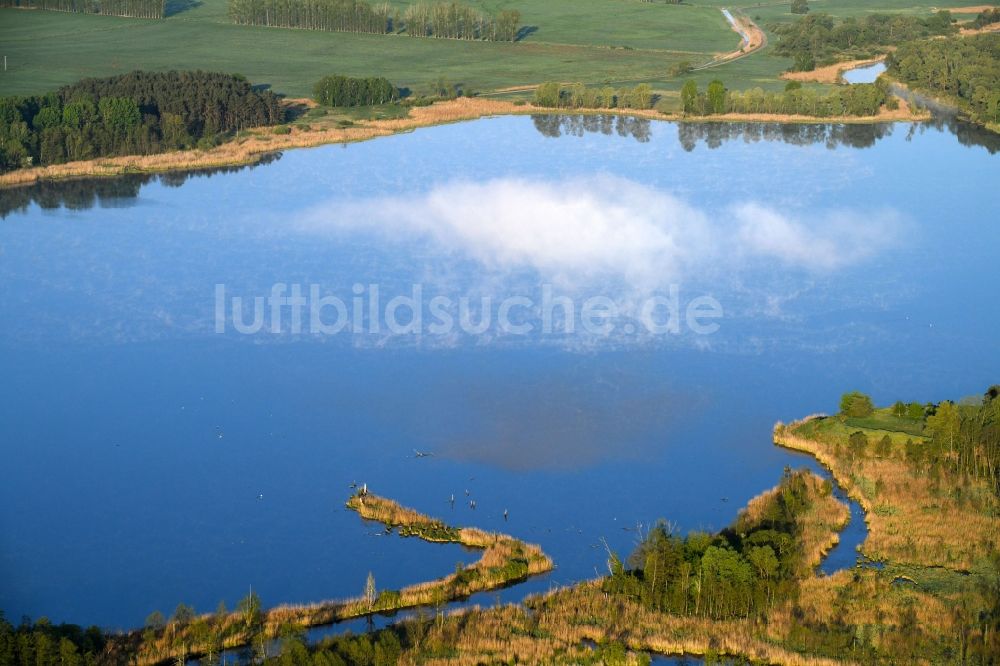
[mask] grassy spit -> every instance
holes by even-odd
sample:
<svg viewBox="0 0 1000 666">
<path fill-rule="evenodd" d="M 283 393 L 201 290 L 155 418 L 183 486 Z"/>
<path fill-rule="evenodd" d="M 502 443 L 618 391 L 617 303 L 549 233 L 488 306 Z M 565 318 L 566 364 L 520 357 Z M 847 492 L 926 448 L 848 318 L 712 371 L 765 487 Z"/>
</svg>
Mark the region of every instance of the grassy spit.
<svg viewBox="0 0 1000 666">
<path fill-rule="evenodd" d="M 634 651 L 677 654 L 744 657 L 763 663 L 821 666 L 843 662 L 801 654 L 780 644 L 764 632 L 759 619 L 719 620 L 654 611 L 628 598 L 603 592 L 601 578 L 526 599 L 524 606 L 510 605 L 487 609 L 474 608 L 455 611 L 440 622 L 420 627 L 418 619 L 404 621 L 408 634 L 421 635 L 419 644 L 403 652 L 399 666 L 472 666 L 485 663 L 570 664 L 592 663 L 587 641 L 601 644 L 617 642 Z M 805 474 L 811 508 L 800 516 L 805 544 L 802 572 L 803 582 L 819 580 L 813 570 L 826 550 L 836 543 L 838 532 L 848 518 L 848 508 L 833 496 L 829 482 L 812 473 Z M 780 488 L 775 487 L 750 500 L 736 522 L 755 522 Z"/>
<path fill-rule="evenodd" d="M 198 619 L 213 623 L 213 630 L 222 637 L 221 648 L 234 648 L 249 645 L 252 640 L 277 638 L 285 627 L 307 628 L 379 613 L 426 605 L 438 605 L 484 591 L 496 589 L 551 570 L 554 562 L 538 547 L 507 535 L 470 528 L 453 527 L 385 498 L 360 490 L 345 505 L 367 520 L 377 521 L 405 536 L 413 536 L 435 543 L 452 543 L 483 550 L 482 557 L 474 563 L 442 578 L 415 584 L 398 590 L 382 590 L 373 598 L 360 597 L 297 605 L 281 605 L 263 612 L 260 632 L 250 632 L 247 614 L 236 611 L 222 618 L 205 615 Z M 116 638 L 123 652 L 136 655 L 136 664 L 157 664 L 202 655 L 204 651 L 196 631 L 197 621 L 183 626 L 169 625 L 152 636 L 136 631 Z"/>
</svg>

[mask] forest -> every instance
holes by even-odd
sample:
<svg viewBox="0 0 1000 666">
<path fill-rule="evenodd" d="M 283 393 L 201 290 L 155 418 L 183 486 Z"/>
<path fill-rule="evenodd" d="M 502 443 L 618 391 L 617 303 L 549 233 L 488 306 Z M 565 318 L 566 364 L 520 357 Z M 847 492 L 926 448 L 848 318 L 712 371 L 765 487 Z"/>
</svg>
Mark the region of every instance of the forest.
<svg viewBox="0 0 1000 666">
<path fill-rule="evenodd" d="M 515 41 L 519 33 L 520 13 L 515 10 L 504 10 L 492 15 L 457 2 L 418 3 L 408 6 L 403 12 L 387 3 L 370 4 L 364 0 L 229 0 L 228 11 L 232 21 L 236 24 L 316 30 L 383 34 L 404 32 L 411 36 L 468 40 Z"/>
<path fill-rule="evenodd" d="M 606 109 L 615 108 L 644 109 L 652 108 L 655 101 L 652 89 L 648 84 L 639 84 L 633 88 L 616 90 L 612 87 L 592 88 L 580 83 L 565 85 L 554 82 L 547 82 L 535 89 L 533 102 L 536 106 L 552 108 L 602 108 Z"/>
<path fill-rule="evenodd" d="M 793 70 L 806 71 L 814 69 L 817 64 L 829 64 L 841 56 L 866 57 L 874 55 L 885 47 L 920 38 L 951 34 L 957 31 L 949 11 L 942 10 L 927 18 L 907 15 L 871 14 L 861 18 L 849 17 L 839 20 L 827 14 L 819 13 L 807 15 L 793 22 L 770 25 L 771 32 L 778 38 L 774 50 L 776 54 L 794 58 Z"/>
<path fill-rule="evenodd" d="M 196 146 L 209 148 L 227 135 L 251 127 L 278 123 L 284 118 L 284 112 L 277 97 L 269 91 L 258 90 L 239 75 L 204 72 L 175 72 L 153 73 L 137 71 L 114 77 L 85 79 L 46 95 L 0 98 L 0 171 L 115 155 L 148 154 Z"/>
<path fill-rule="evenodd" d="M 888 59 L 888 72 L 905 84 L 935 95 L 945 96 L 954 102 L 975 121 L 986 124 L 1000 123 L 1000 33 L 989 33 L 975 36 L 904 43 Z"/>
<path fill-rule="evenodd" d="M 805 565 L 799 518 L 810 506 L 807 472 L 803 470 L 793 472 L 787 467 L 776 493 L 766 496 L 765 505 L 751 515 L 744 511 L 732 526 L 713 536 L 703 532 L 692 532 L 683 538 L 662 522 L 653 527 L 624 564 L 614 552 L 610 554 L 609 575 L 602 588 L 608 593 L 628 596 L 654 610 L 717 619 L 745 618 L 764 615 L 779 601 L 792 595 L 797 587 L 796 578 L 810 573 Z M 825 494 L 832 492 L 832 487 L 826 482 Z"/>
<path fill-rule="evenodd" d="M 971 27 L 979 29 L 992 24 L 1000 22 L 1000 7 L 981 11 L 971 23 Z"/>
<path fill-rule="evenodd" d="M 695 81 L 689 80 L 683 86 L 681 92 L 682 109 L 685 114 L 698 115 L 711 115 L 728 113 L 805 115 L 815 117 L 876 116 L 883 105 L 892 106 L 896 100 L 891 96 L 885 83 L 857 84 L 837 87 L 826 93 L 801 87 L 797 82 L 791 82 L 783 92 L 772 92 L 756 88 L 744 91 L 728 91 L 721 81 L 715 80 L 709 83 L 705 92 L 699 91 Z"/>
<path fill-rule="evenodd" d="M 43 617 L 33 623 L 25 619 L 16 627 L 6 620 L 0 611 L 0 664 L 15 666 L 82 666 L 96 662 L 104 650 L 106 639 L 101 630 L 95 626 L 85 629 L 77 625 L 65 624 L 54 625 Z"/>
<path fill-rule="evenodd" d="M 332 75 L 323 78 L 314 85 L 314 100 L 320 104 L 338 107 L 384 104 L 399 98 L 399 91 L 393 84 L 383 77 L 354 78 L 338 75 Z"/>
<path fill-rule="evenodd" d="M 0 8 L 25 8 L 80 13 L 89 13 L 132 18 L 164 18 L 166 8 L 166 0 L 0 0 Z"/>
</svg>

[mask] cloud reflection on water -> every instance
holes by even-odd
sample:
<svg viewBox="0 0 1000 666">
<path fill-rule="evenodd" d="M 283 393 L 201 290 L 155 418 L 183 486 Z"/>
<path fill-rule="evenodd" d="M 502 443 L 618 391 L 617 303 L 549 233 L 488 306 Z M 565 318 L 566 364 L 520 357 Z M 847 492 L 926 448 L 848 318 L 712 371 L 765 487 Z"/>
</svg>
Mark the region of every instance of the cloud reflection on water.
<svg viewBox="0 0 1000 666">
<path fill-rule="evenodd" d="M 617 176 L 602 175 L 554 181 L 532 180 L 515 176 L 481 181 L 454 181 L 436 185 L 426 192 L 356 200 L 334 200 L 310 209 L 302 218 L 302 228 L 315 233 L 369 233 L 390 244 L 426 242 L 444 258 L 457 257 L 472 260 L 489 272 L 504 274 L 527 269 L 562 288 L 587 287 L 613 279 L 643 293 L 698 276 L 780 263 L 785 267 L 812 273 L 836 270 L 870 258 L 891 244 L 899 231 L 899 217 L 893 210 L 861 211 L 846 209 L 819 211 L 784 210 L 760 201 L 739 201 L 716 207 L 687 201 L 667 191 Z"/>
</svg>

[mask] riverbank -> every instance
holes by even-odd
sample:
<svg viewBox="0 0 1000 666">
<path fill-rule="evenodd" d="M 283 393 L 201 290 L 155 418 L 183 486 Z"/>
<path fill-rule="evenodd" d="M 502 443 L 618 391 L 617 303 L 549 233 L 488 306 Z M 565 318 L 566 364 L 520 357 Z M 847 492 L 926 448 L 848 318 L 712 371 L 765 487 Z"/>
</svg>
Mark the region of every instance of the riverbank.
<svg viewBox="0 0 1000 666">
<path fill-rule="evenodd" d="M 531 597 L 521 604 L 487 609 L 463 609 L 449 615 L 443 622 L 427 627 L 424 641 L 429 645 L 447 645 L 447 649 L 429 653 L 419 644 L 403 652 L 399 665 L 471 666 L 482 663 L 569 664 L 593 663 L 593 652 L 587 645 L 620 645 L 636 654 L 695 655 L 710 659 L 729 657 L 773 664 L 825 666 L 844 662 L 815 655 L 803 654 L 771 636 L 759 618 L 719 619 L 657 611 L 632 596 L 606 592 L 605 579 L 596 579 Z M 802 475 L 810 506 L 799 516 L 802 542 L 799 568 L 802 584 L 815 580 L 831 580 L 813 572 L 825 548 L 835 542 L 837 532 L 847 518 L 847 507 L 833 496 L 829 482 L 810 472 L 795 472 Z M 783 486 L 774 487 L 751 499 L 733 524 L 742 527 L 768 521 L 775 505 L 783 501 Z M 418 619 L 406 620 L 399 631 L 407 635 L 419 635 Z M 791 613 L 784 601 L 774 609 L 772 615 Z"/>
<path fill-rule="evenodd" d="M 258 645 L 277 638 L 290 626 L 299 630 L 379 613 L 388 613 L 420 606 L 438 606 L 482 592 L 501 588 L 553 569 L 553 562 L 537 545 L 529 544 L 508 535 L 488 532 L 474 528 L 458 528 L 400 505 L 394 501 L 361 490 L 348 500 L 346 506 L 364 519 L 377 522 L 405 537 L 415 537 L 434 543 L 452 543 L 483 551 L 479 560 L 444 577 L 412 585 L 396 590 L 378 590 L 373 587 L 359 597 L 296 605 L 280 605 L 259 613 L 254 620 L 245 608 L 223 616 L 205 615 L 185 623 L 172 622 L 157 631 L 141 630 L 113 638 L 115 653 L 132 655 L 136 664 L 156 664 L 218 653 L 222 650 Z"/>
<path fill-rule="evenodd" d="M 810 454 L 828 469 L 847 494 L 862 506 L 869 534 L 862 547 L 864 555 L 875 560 L 928 567 L 941 567 L 961 572 L 969 571 L 1000 547 L 1000 531 L 992 515 L 1000 509 L 996 496 L 981 482 L 950 475 L 917 461 L 924 459 L 932 441 L 924 435 L 893 429 L 893 422 L 884 414 L 878 414 L 879 418 L 868 423 L 836 417 L 812 416 L 789 424 L 777 423 L 773 431 L 776 445 Z M 869 444 L 863 446 L 851 442 L 852 436 Z"/>
<path fill-rule="evenodd" d="M 27 186 L 43 180 L 108 177 L 139 173 L 156 173 L 254 164 L 266 155 L 291 149 L 358 142 L 415 130 L 419 128 L 495 116 L 541 114 L 623 115 L 654 120 L 693 122 L 753 122 L 815 124 L 845 123 L 856 124 L 891 122 L 915 122 L 930 119 L 930 112 L 916 112 L 901 99 L 898 110 L 884 109 L 877 116 L 857 116 L 819 117 L 781 114 L 725 114 L 706 116 L 688 116 L 649 109 L 558 109 L 539 107 L 530 104 L 476 97 L 461 97 L 427 106 L 411 108 L 407 117 L 359 122 L 349 126 L 305 128 L 298 125 L 287 125 L 288 133 L 273 127 L 258 128 L 212 149 L 176 151 L 162 154 L 111 157 L 17 170 L 0 174 L 0 188 Z"/>
</svg>

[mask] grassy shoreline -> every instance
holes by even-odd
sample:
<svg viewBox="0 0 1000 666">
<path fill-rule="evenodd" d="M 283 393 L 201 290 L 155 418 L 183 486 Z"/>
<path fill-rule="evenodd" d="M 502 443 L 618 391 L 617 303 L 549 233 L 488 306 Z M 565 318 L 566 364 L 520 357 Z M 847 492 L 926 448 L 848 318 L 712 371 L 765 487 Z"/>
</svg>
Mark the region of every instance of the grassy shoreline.
<svg viewBox="0 0 1000 666">
<path fill-rule="evenodd" d="M 453 543 L 484 551 L 479 560 L 444 577 L 407 586 L 397 590 L 382 590 L 367 599 L 365 595 L 353 598 L 292 605 L 280 605 L 262 612 L 257 622 L 248 621 L 246 612 L 236 611 L 221 617 L 205 615 L 183 625 L 172 623 L 151 635 L 141 629 L 114 638 L 121 653 L 134 655 L 136 664 L 157 664 L 206 655 L 205 635 L 197 629 L 200 623 L 218 633 L 218 648 L 230 649 L 248 646 L 279 637 L 288 627 L 305 628 L 325 625 L 380 613 L 389 613 L 420 606 L 438 606 L 482 592 L 501 588 L 554 569 L 553 561 L 538 547 L 505 534 L 487 532 L 474 528 L 457 528 L 403 506 L 390 499 L 371 494 L 364 490 L 352 496 L 345 505 L 364 519 L 381 523 L 388 529 L 396 529 L 401 536 L 414 536 L 433 543 Z"/>
<path fill-rule="evenodd" d="M 443 655 L 403 652 L 399 665 L 471 666 L 484 663 L 575 664 L 599 663 L 585 643 L 600 645 L 619 644 L 631 652 L 623 663 L 638 663 L 637 653 L 702 656 L 712 659 L 729 657 L 762 663 L 817 666 L 844 662 L 799 652 L 768 636 L 757 619 L 713 619 L 652 610 L 635 599 L 605 592 L 602 579 L 595 579 L 527 598 L 523 606 L 511 605 L 486 609 L 462 609 L 450 614 L 441 625 L 432 627 L 428 639 L 433 645 L 439 633 L 450 649 Z M 822 553 L 835 542 L 838 529 L 848 518 L 848 508 L 829 491 L 828 483 L 816 474 L 804 473 L 812 506 L 803 515 L 803 581 L 830 580 L 814 572 Z M 766 506 L 782 491 L 778 485 L 751 499 L 736 520 L 757 521 Z M 403 625 L 412 625 L 416 620 L 406 620 Z"/>
<path fill-rule="evenodd" d="M 988 495 L 968 486 L 968 480 L 936 479 L 926 472 L 915 476 L 905 459 L 906 450 L 912 441 L 919 447 L 928 447 L 929 438 L 892 429 L 857 424 L 839 417 L 814 415 L 788 424 L 777 423 L 774 428 L 774 441 L 778 446 L 810 454 L 826 467 L 848 495 L 861 505 L 869 534 L 861 548 L 866 557 L 880 561 L 924 567 L 939 567 L 958 572 L 969 572 L 994 548 L 1000 548 L 1000 535 L 997 528 L 982 511 L 972 508 L 955 489 L 965 482 L 964 494 L 979 497 L 990 506 Z M 882 455 L 865 452 L 858 456 L 850 454 L 848 440 L 852 433 L 862 433 L 873 443 L 885 438 L 887 451 Z"/>
<path fill-rule="evenodd" d="M 619 115 L 674 122 L 754 122 L 808 124 L 866 124 L 890 122 L 915 122 L 930 119 L 929 112 L 916 113 L 901 101 L 899 109 L 870 116 L 819 117 L 775 114 L 726 114 L 706 116 L 687 116 L 675 113 L 669 114 L 654 110 L 620 109 L 555 109 L 501 100 L 462 97 L 424 107 L 413 107 L 407 117 L 371 121 L 347 127 L 303 130 L 295 125 L 289 134 L 275 134 L 275 127 L 263 127 L 209 150 L 196 149 L 155 154 L 109 157 L 15 170 L 0 175 L 0 189 L 29 186 L 43 180 L 48 181 L 154 173 L 255 164 L 268 154 L 291 149 L 357 142 L 411 131 L 420 128 L 496 116 L 540 114 L 573 115 Z"/>
</svg>

